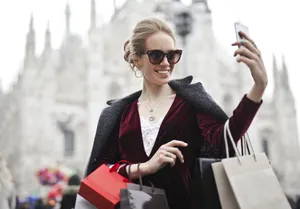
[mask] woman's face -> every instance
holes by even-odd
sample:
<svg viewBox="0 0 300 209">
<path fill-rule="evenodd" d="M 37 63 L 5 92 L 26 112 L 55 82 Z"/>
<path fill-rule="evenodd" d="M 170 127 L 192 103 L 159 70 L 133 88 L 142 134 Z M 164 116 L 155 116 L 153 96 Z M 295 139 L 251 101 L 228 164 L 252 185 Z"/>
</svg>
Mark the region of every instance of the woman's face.
<svg viewBox="0 0 300 209">
<path fill-rule="evenodd" d="M 143 72 L 144 81 L 150 84 L 159 85 L 163 85 L 167 83 L 171 80 L 171 77 L 175 64 L 170 64 L 166 56 L 163 56 L 163 60 L 157 64 L 153 64 L 149 59 L 149 54 L 143 54 L 137 61 L 138 65 L 137 67 Z M 175 50 L 175 44 L 173 39 L 167 34 L 163 32 L 159 32 L 148 37 L 145 41 L 145 50 L 149 52 L 149 51 L 154 50 L 159 50 L 165 53 L 171 50 Z M 158 57 L 162 57 L 160 53 L 155 52 L 157 51 L 152 51 L 151 56 L 157 60 Z"/>
</svg>

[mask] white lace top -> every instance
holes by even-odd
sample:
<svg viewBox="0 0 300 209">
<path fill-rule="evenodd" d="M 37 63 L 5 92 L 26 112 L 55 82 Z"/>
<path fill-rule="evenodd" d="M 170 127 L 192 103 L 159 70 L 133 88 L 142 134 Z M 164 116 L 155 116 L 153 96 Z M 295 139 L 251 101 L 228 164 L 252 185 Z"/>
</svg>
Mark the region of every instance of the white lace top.
<svg viewBox="0 0 300 209">
<path fill-rule="evenodd" d="M 151 152 L 157 137 L 163 118 L 159 119 L 155 122 L 150 122 L 147 118 L 141 117 L 140 116 L 142 135 L 144 148 L 147 155 L 149 156 Z"/>
<path fill-rule="evenodd" d="M 161 124 L 164 118 L 171 106 L 177 94 L 173 94 L 164 98 L 164 102 L 168 105 L 164 105 L 159 109 L 156 110 L 160 113 L 160 117 L 158 118 L 156 117 L 154 121 L 150 121 L 148 115 L 144 116 L 140 114 L 140 119 L 142 135 L 144 148 L 145 149 L 145 153 L 149 156 L 152 150 L 156 140 Z M 145 103 L 143 102 L 138 102 L 139 109 L 144 107 L 146 105 L 142 106 L 141 105 Z"/>
</svg>

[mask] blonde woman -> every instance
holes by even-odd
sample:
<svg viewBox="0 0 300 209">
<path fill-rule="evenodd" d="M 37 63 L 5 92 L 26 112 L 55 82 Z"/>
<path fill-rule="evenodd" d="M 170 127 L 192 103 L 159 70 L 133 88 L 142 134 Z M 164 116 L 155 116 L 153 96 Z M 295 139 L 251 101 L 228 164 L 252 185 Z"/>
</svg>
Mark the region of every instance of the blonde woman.
<svg viewBox="0 0 300 209">
<path fill-rule="evenodd" d="M 155 186 L 165 190 L 170 209 L 178 209 L 189 208 L 191 189 L 191 174 L 195 160 L 198 156 L 215 157 L 221 155 L 221 150 L 222 135 L 224 124 L 228 117 L 206 92 L 201 83 L 191 84 L 192 76 L 179 80 L 172 80 L 172 74 L 184 51 L 177 48 L 174 33 L 166 23 L 155 18 L 141 20 L 135 27 L 129 40 L 125 42 L 124 58 L 130 65 L 136 76 L 143 80 L 142 90 L 134 93 L 124 98 L 111 102 L 110 107 L 104 109 L 100 117 L 92 150 L 86 172 L 86 176 L 103 164 L 112 165 L 121 160 L 125 160 L 131 162 L 126 164 L 117 164 L 119 173 L 128 178 L 128 165 L 132 163 L 130 179 L 138 178 L 138 164 L 140 164 L 140 171 L 143 178 L 149 179 Z M 235 51 L 236 61 L 245 63 L 249 68 L 254 84 L 252 88 L 241 99 L 229 120 L 230 129 L 236 142 L 246 132 L 257 112 L 262 102 L 262 97 L 268 82 L 266 71 L 259 50 L 251 39 L 241 32 L 240 34 L 245 40 L 231 44 L 235 46 L 242 46 Z M 95 208 L 79 196 L 77 200 L 76 209 Z M 194 70 L 200 70 L 197 65 Z M 209 73 L 210 69 L 200 69 L 205 70 Z"/>
</svg>

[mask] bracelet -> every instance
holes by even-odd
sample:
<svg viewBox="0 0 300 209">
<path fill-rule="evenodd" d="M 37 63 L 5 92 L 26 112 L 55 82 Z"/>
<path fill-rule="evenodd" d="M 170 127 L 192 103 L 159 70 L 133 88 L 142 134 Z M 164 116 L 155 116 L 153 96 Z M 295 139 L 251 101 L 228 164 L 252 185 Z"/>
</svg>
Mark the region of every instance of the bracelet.
<svg viewBox="0 0 300 209">
<path fill-rule="evenodd" d="M 131 176 L 131 168 L 132 164 L 129 164 L 128 167 L 128 177 L 130 181 L 132 181 Z"/>
</svg>

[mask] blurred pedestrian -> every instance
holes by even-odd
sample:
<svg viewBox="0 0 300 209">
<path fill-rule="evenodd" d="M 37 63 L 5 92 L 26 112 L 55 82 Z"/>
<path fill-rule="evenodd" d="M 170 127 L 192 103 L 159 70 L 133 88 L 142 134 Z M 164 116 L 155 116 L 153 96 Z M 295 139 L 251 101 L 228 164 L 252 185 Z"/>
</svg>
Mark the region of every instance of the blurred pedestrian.
<svg viewBox="0 0 300 209">
<path fill-rule="evenodd" d="M 45 204 L 44 203 L 43 199 L 41 198 L 39 198 L 36 203 L 35 206 L 35 208 L 33 209 L 47 209 Z"/>
<path fill-rule="evenodd" d="M 60 209 L 73 209 L 75 206 L 76 198 L 79 188 L 80 183 L 81 181 L 79 176 L 75 174 L 76 175 L 71 176 L 69 180 L 68 179 L 68 184 L 65 189 L 64 187 L 63 194 L 63 196 L 61 201 L 61 205 Z"/>
<path fill-rule="evenodd" d="M 15 199 L 16 201 L 15 195 L 15 191 L 11 173 L 10 172 L 7 166 L 5 159 L 0 155 L 0 209 L 15 209 Z"/>
</svg>

